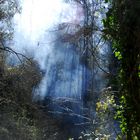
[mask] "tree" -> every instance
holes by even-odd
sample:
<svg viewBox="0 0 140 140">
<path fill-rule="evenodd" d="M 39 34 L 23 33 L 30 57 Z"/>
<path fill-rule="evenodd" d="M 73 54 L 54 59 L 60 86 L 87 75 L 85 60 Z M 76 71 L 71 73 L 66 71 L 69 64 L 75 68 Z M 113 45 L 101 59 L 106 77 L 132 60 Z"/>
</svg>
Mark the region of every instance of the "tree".
<svg viewBox="0 0 140 140">
<path fill-rule="evenodd" d="M 131 139 L 136 138 L 140 138 L 140 110 L 139 112 L 140 106 L 140 84 L 139 86 L 140 81 L 139 70 L 140 54 L 140 50 L 139 46 L 140 40 L 139 36 L 140 30 L 139 26 L 140 22 L 140 19 L 138 15 L 140 8 L 140 3 L 137 1 L 129 1 L 131 0 L 123 1 L 118 0 L 116 1 L 112 1 L 111 4 L 112 6 L 107 13 L 107 18 L 103 21 L 105 27 L 104 31 L 105 37 L 112 41 L 113 46 L 112 47 L 114 50 L 116 56 L 120 62 L 121 63 L 120 70 L 120 86 L 121 91 L 120 102 L 124 107 L 125 108 L 121 109 L 122 114 L 121 119 L 121 126 L 122 130 L 126 135 L 128 140 Z"/>
</svg>

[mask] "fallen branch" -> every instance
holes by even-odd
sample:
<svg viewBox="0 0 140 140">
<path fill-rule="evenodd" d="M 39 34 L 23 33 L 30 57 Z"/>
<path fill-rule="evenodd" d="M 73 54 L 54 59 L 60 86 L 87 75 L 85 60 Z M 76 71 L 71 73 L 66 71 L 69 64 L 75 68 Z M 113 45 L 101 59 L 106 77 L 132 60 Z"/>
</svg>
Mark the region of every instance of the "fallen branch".
<svg viewBox="0 0 140 140">
<path fill-rule="evenodd" d="M 90 122 L 86 122 L 84 123 L 79 123 L 73 124 L 77 126 L 83 125 L 87 125 L 92 123 Z"/>
<path fill-rule="evenodd" d="M 87 120 L 91 122 L 92 120 L 90 118 L 83 116 L 79 114 L 73 113 L 66 113 L 58 111 L 48 111 L 48 113 L 55 114 L 59 114 L 66 115 L 74 117 L 74 116 L 79 118 Z"/>
</svg>

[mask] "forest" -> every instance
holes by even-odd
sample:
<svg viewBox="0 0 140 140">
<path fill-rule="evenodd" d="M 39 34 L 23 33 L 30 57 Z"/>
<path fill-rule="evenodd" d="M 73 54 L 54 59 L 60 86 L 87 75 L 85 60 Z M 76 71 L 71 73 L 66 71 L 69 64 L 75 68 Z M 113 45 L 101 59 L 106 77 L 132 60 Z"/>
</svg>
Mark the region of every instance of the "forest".
<svg viewBox="0 0 140 140">
<path fill-rule="evenodd" d="M 0 140 L 140 140 L 140 15 L 140 0 L 0 0 Z"/>
</svg>

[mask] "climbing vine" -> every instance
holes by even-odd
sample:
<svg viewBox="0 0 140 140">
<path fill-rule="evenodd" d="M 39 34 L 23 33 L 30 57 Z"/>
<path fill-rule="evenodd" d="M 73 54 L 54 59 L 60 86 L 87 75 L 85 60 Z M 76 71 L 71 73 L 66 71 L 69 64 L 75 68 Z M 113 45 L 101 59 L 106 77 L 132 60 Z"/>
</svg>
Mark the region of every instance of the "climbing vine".
<svg viewBox="0 0 140 140">
<path fill-rule="evenodd" d="M 107 1 L 111 6 L 108 11 L 106 15 L 106 19 L 103 20 L 104 28 L 103 33 L 104 31 L 104 38 L 109 40 L 110 42 L 111 40 L 113 51 L 114 49 L 114 54 L 117 58 L 120 63 L 120 71 L 118 75 L 120 88 L 119 103 L 119 107 L 117 112 L 116 117 L 120 122 L 120 127 L 123 133 L 128 140 L 131 140 L 140 138 L 140 110 L 139 112 L 140 106 L 140 84 L 139 86 L 140 78 L 139 74 L 140 68 L 140 64 L 139 66 L 140 58 L 140 50 L 139 46 L 140 40 L 140 26 L 139 28 L 140 23 L 140 19 L 138 15 L 140 10 L 140 2 L 136 0 L 133 1 L 129 0 L 113 0 L 109 2 L 108 0 Z"/>
</svg>

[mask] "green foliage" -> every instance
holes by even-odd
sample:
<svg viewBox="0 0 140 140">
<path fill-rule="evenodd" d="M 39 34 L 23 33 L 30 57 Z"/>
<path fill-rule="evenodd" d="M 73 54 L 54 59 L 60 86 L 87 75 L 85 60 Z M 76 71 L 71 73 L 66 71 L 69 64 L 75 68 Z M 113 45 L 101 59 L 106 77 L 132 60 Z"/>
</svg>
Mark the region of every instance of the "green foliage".
<svg viewBox="0 0 140 140">
<path fill-rule="evenodd" d="M 140 79 L 140 66 L 139 64 L 138 72 L 138 76 Z"/>
<path fill-rule="evenodd" d="M 136 0 L 132 1 L 130 0 L 124 1 L 126 0 L 119 1 L 121 0 L 112 0 L 114 1 L 110 1 L 110 2 L 112 6 L 108 11 L 106 15 L 106 19 L 103 20 L 104 28 L 103 32 L 104 34 L 104 38 L 110 40 L 112 43 L 112 49 L 113 47 L 115 58 L 116 56 L 119 62 L 120 60 L 120 72 L 118 76 L 120 84 L 120 94 L 119 101 L 120 101 L 115 118 L 116 118 L 121 121 L 120 122 L 120 126 L 122 131 L 126 136 L 127 138 L 131 140 L 131 139 L 140 138 L 139 123 L 140 125 L 140 117 L 139 119 L 140 113 L 139 109 L 140 107 L 140 87 L 139 82 L 140 84 L 139 63 L 139 59 L 140 51 L 139 47 L 140 41 L 140 26 L 139 28 L 140 23 L 140 19 L 137 11 L 139 11 L 140 9 L 140 3 Z M 104 1 L 107 2 L 109 1 Z"/>
<path fill-rule="evenodd" d="M 11 67 L 5 66 L 3 75 L 0 79 L 0 93 L 1 91 L 0 100 L 0 115 L 1 113 L 0 120 L 1 127 L 0 130 L 0 139 L 18 139 L 23 140 L 21 139 L 33 140 L 37 140 L 40 135 L 40 129 L 37 127 L 36 122 L 36 118 L 35 120 L 32 113 L 33 109 L 35 111 L 32 104 L 32 89 L 34 85 L 35 87 L 37 83 L 40 79 L 40 75 L 39 75 L 35 65 L 29 65 L 28 63 L 24 63 L 24 69 L 23 66 Z"/>
<path fill-rule="evenodd" d="M 127 122 L 125 117 L 124 116 L 125 111 L 124 111 L 126 107 L 126 100 L 124 96 L 121 96 L 120 100 L 121 98 L 120 102 L 121 104 L 117 106 L 117 111 L 114 117 L 115 119 L 119 120 L 120 124 L 120 129 L 121 127 L 122 134 L 125 134 L 127 130 Z"/>
<path fill-rule="evenodd" d="M 117 132 L 116 131 L 114 127 L 114 115 L 116 112 L 117 105 L 115 99 L 115 97 L 111 87 L 107 87 L 109 88 L 106 88 L 102 91 L 99 99 L 97 103 L 96 104 L 96 114 L 98 119 L 96 120 L 97 122 L 97 124 L 95 132 L 96 135 L 100 134 L 101 135 L 100 139 L 106 139 L 108 140 L 113 138 L 115 138 L 111 136 L 117 135 L 118 132 Z M 112 129 L 109 127 L 112 126 Z M 114 134 L 115 132 L 117 133 L 116 134 Z"/>
</svg>

